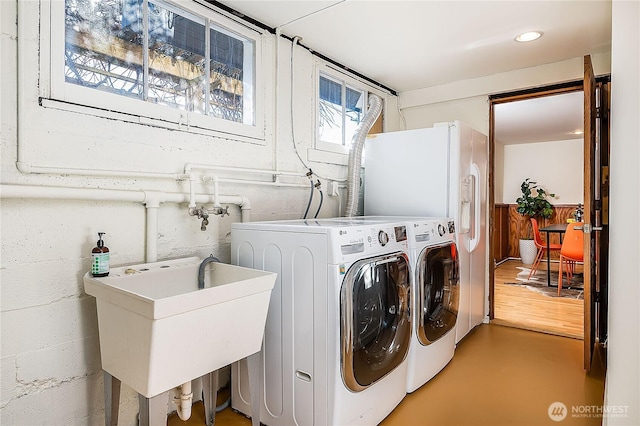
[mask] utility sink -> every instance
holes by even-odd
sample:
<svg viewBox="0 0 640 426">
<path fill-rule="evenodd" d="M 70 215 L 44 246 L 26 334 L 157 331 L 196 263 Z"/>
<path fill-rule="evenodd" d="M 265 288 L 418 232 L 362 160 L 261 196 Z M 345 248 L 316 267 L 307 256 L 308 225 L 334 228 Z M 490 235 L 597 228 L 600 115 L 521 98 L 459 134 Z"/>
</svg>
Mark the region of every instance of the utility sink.
<svg viewBox="0 0 640 426">
<path fill-rule="evenodd" d="M 261 347 L 270 296 L 277 274 L 221 263 L 209 263 L 206 268 L 204 289 L 198 289 L 198 270 L 202 260 L 198 256 L 110 269 L 108 277 L 94 277 L 88 272 L 84 277 L 85 292 L 96 298 L 102 363 L 103 369 L 141 394 L 149 398 L 258 352 Z"/>
</svg>

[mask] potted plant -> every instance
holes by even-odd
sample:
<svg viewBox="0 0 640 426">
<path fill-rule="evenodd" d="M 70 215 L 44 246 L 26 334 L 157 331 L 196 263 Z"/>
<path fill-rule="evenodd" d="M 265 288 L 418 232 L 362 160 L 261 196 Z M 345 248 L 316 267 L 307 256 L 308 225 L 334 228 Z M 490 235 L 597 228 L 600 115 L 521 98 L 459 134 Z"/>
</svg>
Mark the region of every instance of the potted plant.
<svg viewBox="0 0 640 426">
<path fill-rule="evenodd" d="M 519 246 L 521 258 L 524 264 L 533 264 L 537 253 L 537 249 L 533 240 L 532 229 L 529 218 L 548 218 L 552 216 L 553 212 L 553 207 L 546 197 L 555 197 L 554 193 L 548 193 L 535 182 L 527 178 L 522 182 L 521 187 L 522 195 L 516 199 L 517 206 L 516 211 L 525 217 L 526 222 L 526 233 L 519 232 Z"/>
</svg>

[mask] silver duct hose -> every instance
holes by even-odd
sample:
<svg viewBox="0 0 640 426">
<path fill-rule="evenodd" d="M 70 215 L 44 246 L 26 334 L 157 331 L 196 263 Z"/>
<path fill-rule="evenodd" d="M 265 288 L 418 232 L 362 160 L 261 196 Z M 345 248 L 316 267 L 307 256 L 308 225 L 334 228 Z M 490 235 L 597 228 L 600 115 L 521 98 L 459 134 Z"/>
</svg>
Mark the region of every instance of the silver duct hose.
<svg viewBox="0 0 640 426">
<path fill-rule="evenodd" d="M 364 117 L 358 126 L 352 139 L 349 156 L 348 166 L 347 185 L 348 192 L 346 206 L 344 214 L 345 217 L 351 217 L 355 215 L 358 207 L 358 199 L 360 174 L 364 142 L 368 133 L 380 114 L 382 109 L 382 99 L 378 96 L 374 94 L 369 94 L 369 107 Z"/>
</svg>

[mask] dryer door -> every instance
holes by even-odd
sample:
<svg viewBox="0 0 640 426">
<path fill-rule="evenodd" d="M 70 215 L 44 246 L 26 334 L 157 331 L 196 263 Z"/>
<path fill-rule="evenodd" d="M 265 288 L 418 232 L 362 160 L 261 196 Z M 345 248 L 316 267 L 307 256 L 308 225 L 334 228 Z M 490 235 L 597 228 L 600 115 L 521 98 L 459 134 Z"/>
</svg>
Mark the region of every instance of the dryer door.
<svg viewBox="0 0 640 426">
<path fill-rule="evenodd" d="M 421 344 L 426 345 L 433 343 L 455 327 L 459 302 L 459 262 L 455 242 L 445 244 L 426 247 L 419 256 L 416 269 L 416 281 L 418 304 L 417 321 L 417 337 Z"/>
<path fill-rule="evenodd" d="M 390 372 L 404 360 L 409 346 L 411 330 L 409 307 L 409 292 L 410 288 L 408 262 L 406 254 L 400 252 L 392 254 L 358 261 L 351 266 L 345 276 L 341 291 L 341 366 L 343 380 L 346 386 L 353 391 L 361 391 L 379 380 Z"/>
</svg>

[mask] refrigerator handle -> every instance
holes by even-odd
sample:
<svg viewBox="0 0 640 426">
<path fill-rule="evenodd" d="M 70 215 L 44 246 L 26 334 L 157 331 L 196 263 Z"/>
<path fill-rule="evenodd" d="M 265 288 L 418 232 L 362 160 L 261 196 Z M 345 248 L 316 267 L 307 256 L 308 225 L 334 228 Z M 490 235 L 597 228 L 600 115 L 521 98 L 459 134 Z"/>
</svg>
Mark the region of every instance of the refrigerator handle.
<svg viewBox="0 0 640 426">
<path fill-rule="evenodd" d="M 478 166 L 474 163 L 472 163 L 470 169 L 473 185 L 473 193 L 472 208 L 474 219 L 473 217 L 472 235 L 469 241 L 469 247 L 468 249 L 469 253 L 473 252 L 477 247 L 479 245 L 481 228 L 480 229 L 481 215 L 480 180 L 480 172 Z"/>
<path fill-rule="evenodd" d="M 473 225 L 471 215 L 472 215 L 473 197 L 474 197 L 473 190 L 473 176 L 470 175 L 460 180 L 460 197 L 459 216 L 457 226 L 459 234 L 469 234 Z"/>
</svg>

